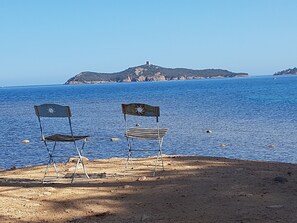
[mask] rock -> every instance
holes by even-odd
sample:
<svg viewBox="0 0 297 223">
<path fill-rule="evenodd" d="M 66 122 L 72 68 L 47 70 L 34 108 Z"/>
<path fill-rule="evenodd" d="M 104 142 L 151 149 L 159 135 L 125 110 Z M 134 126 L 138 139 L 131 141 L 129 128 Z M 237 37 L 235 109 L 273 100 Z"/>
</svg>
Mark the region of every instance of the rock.
<svg viewBox="0 0 297 223">
<path fill-rule="evenodd" d="M 26 139 L 25 139 L 21 141 L 21 143 L 26 144 L 30 143 L 30 140 Z"/>
<path fill-rule="evenodd" d="M 115 142 L 116 141 L 120 141 L 120 139 L 115 137 L 110 139 L 112 140 L 111 141 Z"/>
<path fill-rule="evenodd" d="M 78 162 L 76 161 L 80 158 L 77 156 L 72 156 L 74 157 L 70 157 L 68 160 L 68 162 Z M 83 156 L 82 158 L 83 162 L 88 161 L 90 160 L 88 158 Z"/>
<path fill-rule="evenodd" d="M 16 166 L 12 166 L 9 170 L 16 170 Z"/>
<path fill-rule="evenodd" d="M 146 177 L 144 176 L 140 177 L 136 180 L 139 181 L 145 181 L 146 179 Z"/>
<path fill-rule="evenodd" d="M 276 145 L 274 144 L 268 144 L 267 147 L 271 149 L 277 148 L 276 147 Z"/>
<path fill-rule="evenodd" d="M 283 183 L 288 182 L 287 178 L 278 176 L 279 177 L 275 177 L 274 180 L 276 182 Z"/>
</svg>

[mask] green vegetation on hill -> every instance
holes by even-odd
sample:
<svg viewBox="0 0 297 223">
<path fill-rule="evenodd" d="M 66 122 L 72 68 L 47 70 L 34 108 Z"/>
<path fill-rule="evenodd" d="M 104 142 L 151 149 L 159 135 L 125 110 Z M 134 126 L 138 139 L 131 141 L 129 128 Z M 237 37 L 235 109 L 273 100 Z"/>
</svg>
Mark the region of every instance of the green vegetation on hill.
<svg viewBox="0 0 297 223">
<path fill-rule="evenodd" d="M 274 75 L 296 75 L 297 73 L 297 68 L 295 67 L 291 69 L 288 69 L 281 71 L 275 73 Z"/>
<path fill-rule="evenodd" d="M 148 62 L 144 65 L 129 68 L 125 70 L 120 72 L 110 73 L 100 73 L 85 71 L 87 72 L 82 72 L 75 76 L 69 79 L 65 84 L 89 84 L 109 82 L 132 82 L 151 81 L 174 80 L 184 80 L 204 78 L 215 78 L 232 77 L 236 77 L 247 76 L 247 73 L 234 73 L 226 70 L 218 69 L 213 69 L 195 70 L 183 68 L 166 68 L 150 64 Z"/>
</svg>

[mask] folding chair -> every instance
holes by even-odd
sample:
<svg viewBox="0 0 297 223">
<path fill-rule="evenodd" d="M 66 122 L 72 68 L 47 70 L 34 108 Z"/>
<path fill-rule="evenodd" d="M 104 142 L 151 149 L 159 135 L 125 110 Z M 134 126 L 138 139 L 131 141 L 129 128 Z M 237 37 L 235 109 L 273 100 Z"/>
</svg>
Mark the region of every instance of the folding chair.
<svg viewBox="0 0 297 223">
<path fill-rule="evenodd" d="M 49 166 L 53 164 L 57 177 L 59 177 L 59 173 L 57 167 L 55 159 L 56 155 L 55 156 L 55 151 L 57 143 L 74 143 L 75 150 L 77 151 L 78 157 L 75 168 L 72 178 L 71 183 L 73 182 L 79 164 L 81 164 L 83 168 L 84 173 L 88 179 L 89 178 L 84 165 L 82 157 L 82 153 L 88 136 L 84 135 L 82 136 L 78 136 L 73 134 L 71 119 L 72 114 L 69 106 L 63 106 L 55 104 L 43 104 L 38 106 L 34 105 L 35 112 L 38 118 L 41 134 L 42 140 L 44 143 L 48 153 L 48 163 L 44 175 L 42 182 L 44 183 L 45 178 L 48 172 Z M 70 134 L 55 134 L 45 135 L 45 129 L 46 124 L 52 124 L 52 127 L 46 126 L 47 133 L 49 129 L 53 129 L 53 123 L 48 122 L 48 117 L 53 121 L 56 120 L 52 118 L 60 119 L 54 125 L 56 129 L 62 127 L 62 122 L 61 118 L 67 118 L 68 122 L 64 121 L 69 124 L 69 130 L 66 131 Z M 82 146 L 79 148 L 76 141 L 82 141 Z M 50 143 L 54 143 L 51 149 Z"/>
<path fill-rule="evenodd" d="M 145 104 L 135 103 L 130 104 L 122 104 L 122 111 L 124 115 L 125 125 L 125 136 L 127 140 L 128 146 L 128 156 L 126 161 L 125 170 L 127 169 L 128 163 L 132 156 L 132 151 L 156 151 L 157 153 L 153 175 L 155 177 L 157 164 L 160 156 L 161 159 L 163 171 L 164 170 L 164 166 L 162 154 L 162 149 L 163 139 L 166 134 L 168 130 L 167 128 L 159 128 L 159 124 L 160 108 L 157 106 L 153 106 Z M 155 117 L 156 121 L 156 127 L 152 128 L 144 128 L 137 125 L 133 127 L 128 127 L 128 122 L 127 117 L 128 115 L 146 117 Z M 136 149 L 132 148 L 133 142 L 134 139 L 145 140 L 154 140 L 158 142 L 157 148 L 143 149 Z"/>
</svg>

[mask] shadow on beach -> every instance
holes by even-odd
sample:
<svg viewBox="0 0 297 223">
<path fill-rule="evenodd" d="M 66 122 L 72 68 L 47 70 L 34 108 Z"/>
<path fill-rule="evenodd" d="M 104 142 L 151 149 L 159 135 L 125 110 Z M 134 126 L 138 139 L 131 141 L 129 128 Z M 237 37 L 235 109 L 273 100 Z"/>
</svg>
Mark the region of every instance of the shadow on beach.
<svg viewBox="0 0 297 223">
<path fill-rule="evenodd" d="M 1 206 L 0 222 L 7 222 L 143 222 L 278 222 L 292 222 L 296 219 L 297 199 L 297 181 L 296 174 L 297 166 L 292 164 L 267 162 L 245 161 L 217 158 L 190 156 L 166 156 L 164 159 L 165 171 L 157 170 L 157 177 L 152 177 L 154 158 L 135 159 L 133 164 L 124 172 L 124 159 L 113 158 L 111 159 L 90 161 L 86 164 L 91 179 L 85 179 L 79 175 L 71 185 L 71 179 L 67 173 L 59 179 L 49 178 L 47 182 L 42 184 L 42 179 L 45 166 L 37 166 L 1 172 L 0 185 Z M 63 169 L 71 173 L 72 164 L 66 164 Z M 275 177 L 281 177 L 287 181 L 276 181 Z"/>
</svg>

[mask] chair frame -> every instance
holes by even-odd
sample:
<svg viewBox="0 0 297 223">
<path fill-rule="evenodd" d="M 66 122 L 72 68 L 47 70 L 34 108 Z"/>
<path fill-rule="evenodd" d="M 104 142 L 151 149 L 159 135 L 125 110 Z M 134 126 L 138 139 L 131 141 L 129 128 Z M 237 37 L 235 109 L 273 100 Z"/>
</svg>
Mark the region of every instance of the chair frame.
<svg viewBox="0 0 297 223">
<path fill-rule="evenodd" d="M 83 168 L 84 173 L 88 179 L 89 177 L 84 164 L 82 155 L 85 144 L 87 140 L 88 136 L 77 136 L 73 134 L 72 124 L 71 119 L 72 114 L 69 106 L 64 106 L 56 104 L 44 104 L 40 105 L 34 105 L 35 113 L 38 118 L 39 125 L 41 134 L 41 139 L 44 143 L 48 154 L 48 161 L 47 165 L 42 182 L 43 183 L 48 172 L 50 165 L 53 165 L 54 167 L 57 178 L 59 177 L 59 172 L 54 157 L 59 157 L 54 155 L 55 150 L 56 148 L 57 142 L 73 142 L 78 155 L 78 159 L 76 163 L 75 169 L 73 173 L 71 183 L 73 183 L 79 164 L 81 164 Z M 65 135 L 57 134 L 45 136 L 44 131 L 44 123 L 41 118 L 67 118 L 69 123 L 70 135 Z M 79 148 L 76 141 L 82 141 L 82 146 Z M 54 143 L 52 148 L 48 145 L 50 141 Z"/>
<path fill-rule="evenodd" d="M 160 110 L 159 106 L 152 106 L 147 104 L 137 103 L 132 103 L 128 104 L 122 104 L 122 113 L 124 114 L 125 126 L 125 136 L 127 140 L 128 148 L 128 155 L 125 166 L 125 170 L 127 169 L 129 161 L 132 159 L 132 152 L 137 151 L 158 151 L 154 169 L 153 176 L 155 176 L 156 172 L 156 168 L 160 157 L 161 160 L 162 168 L 164 172 L 163 152 L 162 154 L 163 146 L 163 139 L 166 134 L 168 130 L 167 128 L 160 128 L 159 123 Z M 135 116 L 150 117 L 156 117 L 156 128 L 128 128 L 128 124 L 127 117 L 129 115 Z M 134 139 L 147 140 L 158 140 L 158 149 L 136 149 L 132 148 L 133 141 Z"/>
</svg>

